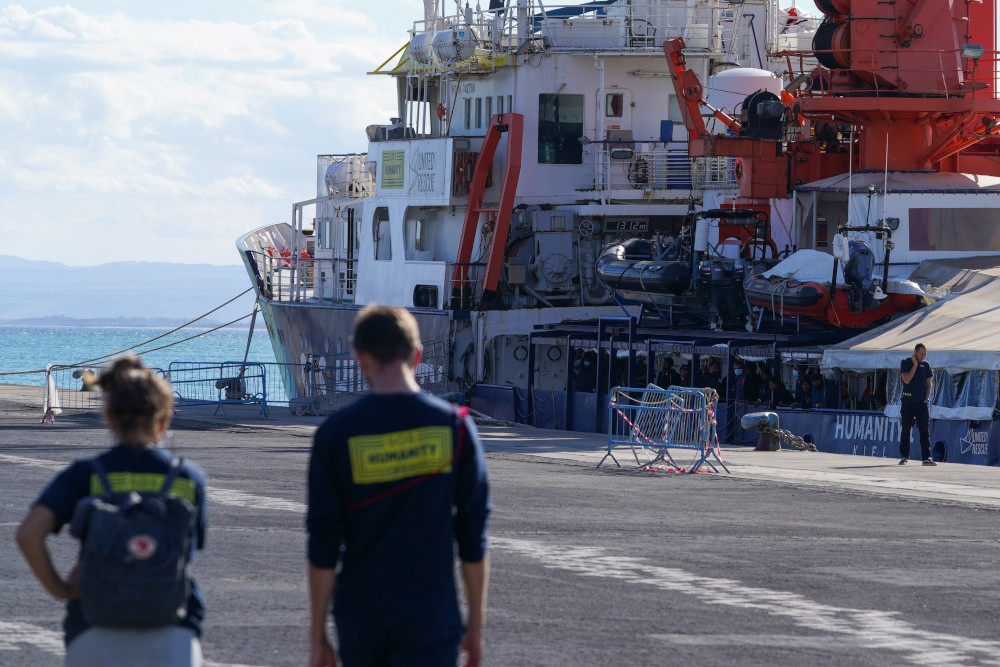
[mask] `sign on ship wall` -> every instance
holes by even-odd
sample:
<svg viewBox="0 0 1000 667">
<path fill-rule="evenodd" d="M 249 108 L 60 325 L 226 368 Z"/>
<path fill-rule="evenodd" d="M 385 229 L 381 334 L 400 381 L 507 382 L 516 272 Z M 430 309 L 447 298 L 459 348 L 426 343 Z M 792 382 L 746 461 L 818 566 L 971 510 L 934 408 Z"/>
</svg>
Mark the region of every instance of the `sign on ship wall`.
<svg viewBox="0 0 1000 667">
<path fill-rule="evenodd" d="M 451 141 L 446 139 L 400 142 L 381 142 L 381 152 L 379 156 L 377 194 L 384 197 L 404 197 L 410 200 L 417 200 L 426 205 L 449 205 L 451 192 Z"/>
<path fill-rule="evenodd" d="M 800 436 L 809 435 L 821 452 L 875 457 L 881 459 L 896 459 L 899 455 L 899 444 L 902 427 L 900 420 L 875 412 L 859 412 L 843 410 L 814 411 L 779 408 L 777 412 L 782 427 Z M 989 422 L 955 421 L 936 419 L 930 422 L 931 455 L 952 463 L 969 463 L 981 465 L 1000 465 L 1000 419 Z M 910 434 L 910 458 L 920 458 L 920 438 L 915 427 Z M 740 430 L 735 439 L 740 444 L 754 444 L 757 440 L 757 432 Z M 740 414 L 752 410 L 747 406 L 742 406 Z"/>
<path fill-rule="evenodd" d="M 818 412 L 784 409 L 778 409 L 781 426 L 800 436 L 808 433 L 821 451 L 893 459 L 899 456 L 899 445 L 901 433 L 900 419 L 890 418 L 880 413 L 844 411 L 824 411 Z M 949 462 L 994 465 L 1000 465 L 1000 420 L 982 422 L 931 420 L 930 425 L 930 440 L 932 454 Z M 911 433 L 911 458 L 919 458 L 921 451 L 918 433 L 915 427 Z M 755 442 L 756 433 L 750 433 Z"/>
</svg>

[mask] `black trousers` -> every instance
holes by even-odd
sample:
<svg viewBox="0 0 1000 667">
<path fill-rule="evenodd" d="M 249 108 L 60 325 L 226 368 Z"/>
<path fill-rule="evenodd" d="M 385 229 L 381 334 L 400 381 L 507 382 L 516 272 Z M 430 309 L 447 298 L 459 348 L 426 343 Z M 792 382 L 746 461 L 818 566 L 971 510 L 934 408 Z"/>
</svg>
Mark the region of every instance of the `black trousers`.
<svg viewBox="0 0 1000 667">
<path fill-rule="evenodd" d="M 900 443 L 900 457 L 909 459 L 911 431 L 915 421 L 919 434 L 922 456 L 924 460 L 931 458 L 929 436 L 929 428 L 928 405 L 924 403 L 910 403 L 903 401 L 901 405 L 901 417 L 902 427 Z"/>
</svg>

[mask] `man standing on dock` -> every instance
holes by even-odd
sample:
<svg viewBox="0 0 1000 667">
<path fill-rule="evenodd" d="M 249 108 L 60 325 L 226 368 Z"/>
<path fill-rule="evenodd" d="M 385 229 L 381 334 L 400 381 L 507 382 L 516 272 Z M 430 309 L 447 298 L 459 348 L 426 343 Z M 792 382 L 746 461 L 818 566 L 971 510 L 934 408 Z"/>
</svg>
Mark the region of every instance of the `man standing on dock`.
<svg viewBox="0 0 1000 667">
<path fill-rule="evenodd" d="M 903 360 L 900 365 L 901 378 L 903 383 L 901 398 L 901 416 L 900 465 L 906 464 L 909 459 L 911 432 L 915 420 L 919 434 L 923 466 L 933 466 L 937 464 L 931 459 L 929 436 L 929 422 L 928 403 L 930 395 L 932 378 L 931 368 L 925 360 L 927 349 L 922 343 L 917 343 L 912 356 Z"/>
<path fill-rule="evenodd" d="M 404 665 L 424 666 L 455 665 L 461 646 L 469 667 L 481 665 L 488 568 L 486 524 L 490 509 L 485 460 L 476 430 L 464 408 L 457 411 L 444 401 L 421 392 L 415 372 L 423 353 L 414 316 L 402 308 L 367 306 L 357 317 L 352 338 L 355 356 L 373 392 L 330 416 L 316 432 L 310 463 L 307 519 L 311 628 L 310 667 L 335 667 L 334 653 L 325 629 L 332 599 L 340 661 L 346 667 Z M 469 615 L 463 629 L 454 574 L 454 544 L 457 543 Z"/>
</svg>

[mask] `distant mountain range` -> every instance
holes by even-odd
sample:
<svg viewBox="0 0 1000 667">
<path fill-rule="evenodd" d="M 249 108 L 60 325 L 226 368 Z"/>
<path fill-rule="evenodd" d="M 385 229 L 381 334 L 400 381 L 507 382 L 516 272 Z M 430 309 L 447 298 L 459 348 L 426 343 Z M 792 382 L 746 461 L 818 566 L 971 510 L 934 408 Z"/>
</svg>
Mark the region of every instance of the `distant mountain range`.
<svg viewBox="0 0 1000 667">
<path fill-rule="evenodd" d="M 30 260 L 0 254 L 0 323 L 84 326 L 173 326 L 193 319 L 219 306 L 247 289 L 251 285 L 243 267 L 149 262 L 118 262 L 89 267 L 71 267 L 60 263 Z M 254 292 L 249 292 L 233 303 L 198 322 L 199 326 L 212 326 L 230 321 L 251 312 L 254 301 Z"/>
</svg>

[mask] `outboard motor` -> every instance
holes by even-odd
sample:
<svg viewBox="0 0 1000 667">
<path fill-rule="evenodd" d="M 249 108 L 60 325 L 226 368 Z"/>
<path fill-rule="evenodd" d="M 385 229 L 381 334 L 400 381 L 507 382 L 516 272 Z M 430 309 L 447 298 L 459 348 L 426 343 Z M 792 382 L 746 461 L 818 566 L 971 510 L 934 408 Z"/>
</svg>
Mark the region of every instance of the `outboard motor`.
<svg viewBox="0 0 1000 667">
<path fill-rule="evenodd" d="M 746 262 L 742 259 L 719 259 L 702 260 L 699 265 L 696 289 L 699 305 L 707 311 L 710 327 L 714 329 L 739 322 L 747 312 L 746 302 L 743 289 L 743 283 L 746 277 Z"/>
<path fill-rule="evenodd" d="M 849 258 L 844 267 L 844 276 L 847 287 L 849 306 L 852 312 L 861 312 L 863 308 L 873 313 L 879 305 L 874 296 L 875 283 L 872 274 L 875 263 L 874 255 L 870 247 L 865 241 L 849 240 L 848 245 Z"/>
</svg>

